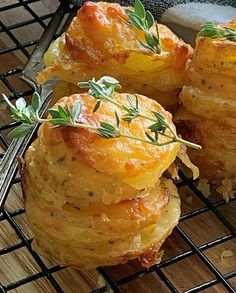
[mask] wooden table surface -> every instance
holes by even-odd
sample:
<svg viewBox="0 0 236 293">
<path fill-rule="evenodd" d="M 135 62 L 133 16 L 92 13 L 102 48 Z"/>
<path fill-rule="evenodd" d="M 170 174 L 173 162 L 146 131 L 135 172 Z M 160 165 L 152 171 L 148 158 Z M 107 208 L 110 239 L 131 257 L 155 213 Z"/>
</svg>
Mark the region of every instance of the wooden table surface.
<svg viewBox="0 0 236 293">
<path fill-rule="evenodd" d="M 180 223 L 181 228 L 191 238 L 195 245 L 204 247 L 203 254 L 211 261 L 221 274 L 226 274 L 236 269 L 236 239 L 231 237 L 223 243 L 208 248 L 205 244 L 221 237 L 226 237 L 231 233 L 212 212 L 204 209 L 202 213 Z M 188 252 L 186 256 L 170 265 L 163 267 L 162 271 L 177 289 L 182 292 L 215 278 L 213 274 L 206 266 L 196 253 L 192 253 L 189 245 L 183 240 L 178 231 L 174 231 L 163 246 L 165 252 L 163 260 L 167 260 L 184 252 Z M 8 222 L 5 220 L 0 222 L 0 283 L 6 285 L 40 272 L 40 269 L 25 246 L 8 253 L 3 252 L 5 248 L 21 242 Z M 65 292 L 81 292 L 86 293 L 102 286 L 102 281 L 98 270 L 78 271 L 71 268 L 67 268 L 52 274 Z M 121 292 L 138 293 L 170 292 L 161 280 L 158 274 L 154 271 L 141 278 L 128 282 L 119 287 Z M 6 72 L 24 65 L 27 59 L 20 49 L 0 56 L 0 72 Z M 179 192 L 182 199 L 182 215 L 206 206 L 188 187 L 180 187 Z M 38 39 L 44 29 L 39 24 L 34 23 L 11 31 L 18 40 L 23 43 Z M 15 24 L 32 18 L 29 12 L 21 7 L 1 12 L 0 20 L 7 26 Z M 119 280 L 143 269 L 135 262 L 131 262 L 127 264 L 105 268 L 112 280 Z M 10 291 L 13 292 L 30 293 L 39 292 L 55 292 L 49 281 L 44 277 Z M 20 184 L 14 184 L 11 189 L 5 206 L 9 212 L 13 211 L 24 206 Z M 28 5 L 39 15 L 44 15 L 54 11 L 59 2 L 55 1 L 41 1 Z M 217 209 L 236 227 L 236 200 L 221 206 Z M 13 218 L 19 226 L 28 240 L 33 237 L 24 213 Z M 19 93 L 29 89 L 27 85 L 19 79 L 19 74 L 14 74 L 7 79 Z M 0 50 L 10 47 L 14 44 L 6 33 L 0 32 Z M 12 121 L 8 112 L 0 103 L 0 126 Z M 217 292 L 221 293 L 228 292 L 220 283 L 203 291 L 210 293 Z M 234 256 L 221 260 L 221 253 L 225 250 L 232 250 Z M 57 264 L 54 260 L 42 258 L 44 262 L 49 268 Z M 10 93 L 9 89 L 0 80 L 0 92 Z M 13 0 L 1 0 L 0 6 L 18 2 Z M 236 289 L 236 276 L 228 281 Z M 221 199 L 216 196 L 210 196 L 212 203 Z M 33 47 L 26 48 L 30 53 Z"/>
</svg>

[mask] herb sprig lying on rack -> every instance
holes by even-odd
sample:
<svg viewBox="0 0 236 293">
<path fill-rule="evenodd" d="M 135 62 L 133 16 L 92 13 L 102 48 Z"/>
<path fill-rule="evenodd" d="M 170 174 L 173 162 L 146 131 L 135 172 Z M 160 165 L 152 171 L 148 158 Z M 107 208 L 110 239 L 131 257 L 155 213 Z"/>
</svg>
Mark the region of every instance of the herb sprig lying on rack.
<svg viewBox="0 0 236 293">
<path fill-rule="evenodd" d="M 164 116 L 160 112 L 152 111 L 152 115 L 148 116 L 143 114 L 139 106 L 138 96 L 136 95 L 133 101 L 129 95 L 127 95 L 128 106 L 122 104 L 115 100 L 112 95 L 115 89 L 121 88 L 119 83 L 116 79 L 105 76 L 97 81 L 93 79 L 86 82 L 79 83 L 80 88 L 88 88 L 88 94 L 98 100 L 93 111 L 96 112 L 100 107 L 102 102 L 109 102 L 121 109 L 124 113 L 120 118 L 116 110 L 114 113 L 116 127 L 111 124 L 101 120 L 99 127 L 93 125 L 80 123 L 77 122 L 82 110 L 82 102 L 78 101 L 72 108 L 68 103 L 65 109 L 58 104 L 57 108 L 52 108 L 48 110 L 52 118 L 44 119 L 40 118 L 38 114 L 40 106 L 40 97 L 37 93 L 33 93 L 31 105 L 27 105 L 23 98 L 18 99 L 14 106 L 4 94 L 3 96 L 11 110 L 13 118 L 17 121 L 21 122 L 22 124 L 14 129 L 9 135 L 14 138 L 24 136 L 37 124 L 46 123 L 50 123 L 57 127 L 65 126 L 88 129 L 94 132 L 105 139 L 123 137 L 130 139 L 147 143 L 158 146 L 161 146 L 176 142 L 181 143 L 193 148 L 199 149 L 202 148 L 198 145 L 182 139 L 178 136 L 168 123 Z M 146 138 L 126 134 L 121 132 L 120 127 L 120 119 L 130 124 L 137 117 L 141 117 L 150 121 L 150 125 L 145 132 Z M 165 141 L 160 142 L 160 136 L 167 137 Z"/>
<path fill-rule="evenodd" d="M 201 36 L 213 38 L 213 39 L 218 38 L 223 38 L 233 42 L 236 42 L 236 30 L 233 29 L 228 27 L 220 28 L 218 28 L 214 22 L 210 21 L 202 25 L 201 26 L 201 30 L 198 34 L 198 36 Z"/>
<path fill-rule="evenodd" d="M 150 11 L 146 11 L 143 5 L 140 0 L 135 0 L 134 10 L 126 9 L 125 12 L 129 19 L 130 20 L 126 23 L 130 26 L 142 31 L 145 33 L 145 39 L 146 43 L 138 39 L 138 41 L 142 47 L 154 53 L 159 54 L 161 53 L 161 45 L 160 41 L 158 28 L 157 23 L 154 19 L 154 18 Z M 155 35 L 150 31 L 151 27 L 155 24 L 156 31 L 156 35 Z"/>
</svg>

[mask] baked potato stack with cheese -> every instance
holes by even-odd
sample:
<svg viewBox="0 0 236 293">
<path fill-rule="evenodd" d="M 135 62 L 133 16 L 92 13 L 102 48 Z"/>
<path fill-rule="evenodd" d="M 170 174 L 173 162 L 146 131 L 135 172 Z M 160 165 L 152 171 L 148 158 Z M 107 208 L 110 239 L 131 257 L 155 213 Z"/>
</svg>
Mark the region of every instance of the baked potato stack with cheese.
<svg viewBox="0 0 236 293">
<path fill-rule="evenodd" d="M 75 84 L 79 82 L 92 79 L 94 77 L 98 79 L 105 75 L 112 76 L 119 80 L 122 85 L 124 92 L 135 93 L 139 93 L 155 99 L 159 102 L 168 110 L 175 111 L 177 106 L 177 97 L 180 90 L 186 82 L 186 78 L 185 67 L 187 59 L 192 56 L 192 48 L 176 36 L 169 28 L 162 24 L 158 24 L 159 35 L 161 44 L 161 50 L 160 54 L 153 53 L 143 47 L 139 44 L 138 40 L 145 42 L 145 33 L 131 26 L 127 25 L 128 18 L 125 12 L 125 8 L 116 3 L 110 3 L 100 2 L 96 3 L 90 2 L 86 2 L 78 12 L 67 31 L 55 41 L 51 45 L 44 57 L 46 68 L 38 77 L 39 82 L 43 83 L 52 76 L 57 76 L 61 80 Z M 155 36 L 156 32 L 155 25 L 150 30 Z M 60 89 L 67 87 L 64 83 Z M 68 84 L 68 88 L 72 87 Z"/>
<path fill-rule="evenodd" d="M 144 267 L 148 267 L 158 262 L 160 255 L 159 250 L 162 244 L 177 223 L 180 215 L 180 203 L 177 191 L 172 181 L 162 177 L 163 172 L 173 163 L 181 146 L 177 142 L 161 146 L 157 146 L 141 141 L 137 141 L 123 137 L 109 139 L 105 139 L 90 130 L 66 126 L 56 127 L 49 123 L 44 123 L 39 128 L 38 137 L 29 148 L 26 153 L 22 185 L 25 197 L 26 213 L 35 236 L 34 243 L 35 249 L 52 256 L 62 264 L 69 265 L 79 268 L 87 268 L 124 263 L 131 259 L 138 259 Z M 94 113 L 95 99 L 84 92 L 60 99 L 55 107 L 59 105 L 66 109 L 74 106 L 79 99 L 83 103 L 82 111 L 77 120 L 78 123 L 98 125 L 101 120 L 114 125 L 114 110 L 121 117 L 121 111 L 111 103 L 102 103 L 99 109 Z M 138 94 L 139 106 L 143 114 L 149 115 L 154 111 L 160 111 L 175 132 L 171 114 L 167 112 L 155 101 Z M 133 120 L 129 128 L 126 121 L 120 121 L 120 128 L 123 133 L 144 138 L 150 122 L 140 117 Z M 127 105 L 127 94 L 113 93 L 113 98 L 118 102 Z M 159 143 L 165 142 L 166 137 L 160 136 Z M 170 135 L 168 128 L 165 133 Z"/>
<path fill-rule="evenodd" d="M 192 60 L 188 66 L 187 72 L 189 80 L 189 84 L 183 87 L 180 97 L 183 106 L 176 115 L 175 120 L 179 131 L 185 139 L 189 139 L 201 145 L 204 149 L 198 152 L 190 148 L 188 152 L 192 160 L 200 169 L 201 178 L 206 178 L 222 194 L 227 201 L 236 188 L 236 85 L 236 43 L 225 38 L 214 38 L 199 36 L 196 40 L 196 46 Z M 217 27 L 221 29 L 227 27 L 236 30 L 236 19 L 226 24 L 222 24 Z"/>
</svg>

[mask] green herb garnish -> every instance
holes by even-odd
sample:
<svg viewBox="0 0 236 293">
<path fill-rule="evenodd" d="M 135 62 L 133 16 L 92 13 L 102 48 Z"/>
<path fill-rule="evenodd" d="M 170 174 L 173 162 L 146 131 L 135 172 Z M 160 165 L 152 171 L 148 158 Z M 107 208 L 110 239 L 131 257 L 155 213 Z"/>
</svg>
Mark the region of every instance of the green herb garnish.
<svg viewBox="0 0 236 293">
<path fill-rule="evenodd" d="M 149 116 L 143 115 L 139 105 L 138 96 L 135 94 L 135 100 L 131 100 L 131 96 L 127 95 L 127 105 L 121 104 L 113 98 L 113 91 L 121 87 L 118 81 L 113 78 L 105 76 L 97 81 L 93 78 L 87 82 L 78 83 L 81 88 L 88 88 L 88 94 L 98 100 L 93 111 L 96 112 L 103 102 L 108 102 L 113 104 L 122 110 L 123 114 L 120 118 L 116 110 L 114 113 L 114 121 L 116 126 L 101 120 L 99 127 L 93 125 L 81 123 L 79 118 L 82 110 L 82 102 L 79 101 L 71 108 L 68 103 L 64 109 L 60 104 L 56 108 L 52 108 L 48 110 L 52 118 L 44 119 L 40 118 L 38 113 L 40 106 L 40 97 L 37 93 L 33 93 L 31 105 L 27 105 L 25 100 L 21 98 L 17 100 L 14 106 L 4 94 L 3 96 L 11 110 L 13 118 L 17 121 L 21 122 L 22 124 L 14 129 L 9 135 L 14 138 L 24 136 L 37 124 L 48 122 L 52 124 L 56 127 L 66 126 L 87 129 L 91 130 L 100 136 L 105 139 L 123 137 L 159 146 L 166 145 L 171 143 L 178 142 L 197 149 L 201 148 L 199 145 L 189 142 L 178 137 L 174 129 L 170 126 L 165 118 L 160 112 L 152 111 L 152 115 Z M 119 127 L 120 125 L 120 120 L 127 122 L 128 126 L 136 117 L 141 117 L 150 121 L 150 124 L 145 132 L 147 138 L 138 137 L 122 133 Z M 159 142 L 159 136 L 163 136 L 168 139 L 164 142 Z M 165 132 L 169 129 L 168 133 Z"/>
<path fill-rule="evenodd" d="M 202 31 L 198 32 L 198 36 L 201 36 L 213 38 L 213 39 L 218 38 L 223 38 L 233 42 L 236 42 L 236 30 L 233 29 L 228 27 L 220 28 L 218 28 L 214 22 L 210 21 L 203 24 L 201 26 L 201 30 Z"/>
<path fill-rule="evenodd" d="M 138 41 L 142 47 L 154 53 L 159 54 L 161 53 L 161 45 L 160 41 L 158 28 L 157 23 L 154 19 L 154 18 L 150 11 L 146 10 L 140 0 L 135 0 L 134 10 L 126 9 L 125 12 L 129 19 L 130 20 L 126 23 L 130 26 L 142 31 L 145 33 L 145 39 L 146 43 L 138 39 Z M 155 23 L 156 33 L 156 35 L 152 34 L 150 30 L 151 28 Z"/>
</svg>

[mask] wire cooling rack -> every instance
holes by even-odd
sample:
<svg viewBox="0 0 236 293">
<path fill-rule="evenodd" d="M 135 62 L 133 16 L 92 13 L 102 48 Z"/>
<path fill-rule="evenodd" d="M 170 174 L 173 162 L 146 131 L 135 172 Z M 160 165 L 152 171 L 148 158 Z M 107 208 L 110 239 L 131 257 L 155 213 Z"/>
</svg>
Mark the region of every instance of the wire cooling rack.
<svg viewBox="0 0 236 293">
<path fill-rule="evenodd" d="M 136 264 L 111 267 L 101 267 L 96 270 L 103 278 L 105 282 L 102 286 L 98 284 L 92 288 L 83 290 L 78 287 L 73 292 L 105 292 L 111 289 L 115 292 L 201 292 L 236 292 L 236 266 L 235 257 L 225 261 L 220 260 L 220 255 L 224 249 L 231 248 L 235 254 L 236 240 L 236 218 L 235 213 L 236 201 L 232 199 L 228 205 L 218 196 L 207 198 L 202 194 L 193 182 L 180 173 L 181 182 L 177 186 L 182 197 L 182 214 L 179 225 L 164 246 L 165 254 L 163 262 L 148 269 L 143 269 Z M 27 235 L 17 219 L 24 216 L 25 212 L 24 207 L 10 207 L 8 200 L 0 216 L 0 272 L 0 292 L 72 292 L 64 288 L 56 276 L 58 272 L 64 273 L 67 269 L 55 264 L 51 266 L 31 248 L 32 235 Z M 19 21 L 17 16 L 13 25 L 0 20 L 0 41 L 4 38 L 10 39 L 8 45 L 0 48 L 0 65 L 10 53 L 12 57 L 21 55 L 21 59 L 27 60 L 38 39 L 33 39 L 23 42 L 17 35 L 17 29 L 21 28 L 27 30 L 28 25 L 39 25 L 43 31 L 47 28 L 47 23 L 53 15 L 54 10 L 39 16 L 35 3 L 41 4 L 39 0 L 10 0 L 4 1 L 0 9 L 2 16 L 16 9 L 23 9 L 29 14 L 29 19 Z M 3 273 L 3 263 L 1 258 L 5 258 L 12 253 L 17 252 L 24 247 L 38 267 L 37 271 L 19 278 L 15 276 L 14 281 L 1 280 Z M 22 70 L 22 61 L 19 65 L 14 63 L 4 66 L 0 76 L 0 90 L 6 92 L 12 101 L 22 96 L 26 98 L 32 94 L 32 89 L 18 86 L 18 80 Z M 11 121 L 7 114 L 3 117 L 3 110 L 0 103 L 0 160 L 2 159 L 10 143 L 6 134 L 18 124 Z M 42 286 L 32 291 L 27 291 L 24 286 L 41 279 L 51 286 L 45 291 Z M 8 241 L 2 240 L 3 236 L 2 231 L 3 223 L 12 229 L 11 237 L 18 240 L 13 244 Z M 18 172 L 8 185 L 7 192 L 11 192 L 20 182 Z M 16 265 L 13 263 L 11 269 L 14 274 Z M 195 281 L 191 284 L 191 273 Z M 68 15 L 68 9 L 65 13 L 65 20 Z M 167 254 L 174 249 L 174 254 Z M 216 227 L 217 232 L 212 232 Z"/>
</svg>

